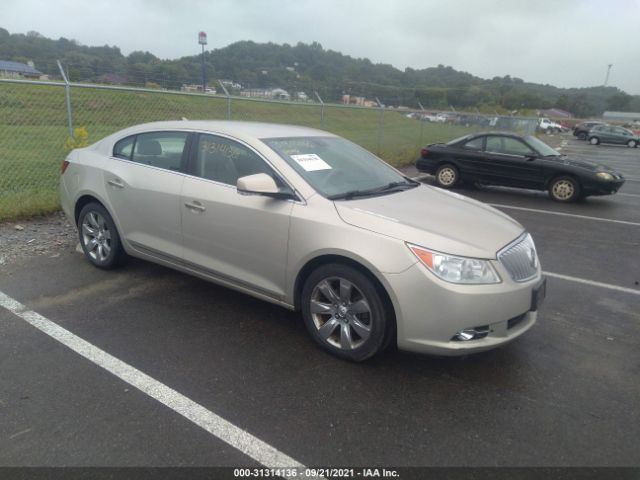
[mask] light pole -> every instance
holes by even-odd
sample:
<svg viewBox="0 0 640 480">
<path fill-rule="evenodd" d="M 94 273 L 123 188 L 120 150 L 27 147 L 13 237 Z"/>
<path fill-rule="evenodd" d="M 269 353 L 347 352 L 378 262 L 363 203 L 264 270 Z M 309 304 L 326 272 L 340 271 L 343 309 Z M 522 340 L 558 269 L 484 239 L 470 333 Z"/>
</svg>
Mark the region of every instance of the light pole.
<svg viewBox="0 0 640 480">
<path fill-rule="evenodd" d="M 608 86 L 608 82 L 611 68 L 612 68 L 613 64 L 608 64 L 608 67 L 605 79 L 604 85 L 605 87 Z"/>
<path fill-rule="evenodd" d="M 204 31 L 200 31 L 198 37 L 198 42 L 202 47 L 202 90 L 203 94 L 206 93 L 206 81 L 205 66 L 205 62 L 204 53 L 205 45 L 207 45 L 207 36 Z"/>
</svg>

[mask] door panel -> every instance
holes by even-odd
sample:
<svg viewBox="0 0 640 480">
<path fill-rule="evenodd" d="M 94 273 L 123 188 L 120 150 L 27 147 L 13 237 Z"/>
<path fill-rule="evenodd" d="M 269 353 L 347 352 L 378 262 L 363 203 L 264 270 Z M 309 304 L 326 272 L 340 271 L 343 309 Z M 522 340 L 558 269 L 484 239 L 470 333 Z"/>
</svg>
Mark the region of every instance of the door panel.
<svg viewBox="0 0 640 480">
<path fill-rule="evenodd" d="M 538 159 L 530 159 L 526 156 L 533 153 L 529 147 L 522 142 L 511 137 L 503 137 L 495 135 L 487 137 L 485 149 L 487 157 L 491 160 L 491 167 L 487 175 L 489 182 L 498 185 L 528 188 L 541 188 L 544 183 L 542 172 L 542 167 Z"/>
<path fill-rule="evenodd" d="M 283 182 L 268 164 L 255 151 L 233 139 L 217 135 L 201 134 L 194 141 L 189 162 L 189 172 L 193 175 L 185 179 L 180 203 L 183 229 L 184 258 L 187 263 L 204 271 L 261 291 L 273 297 L 284 297 L 284 291 L 290 215 L 293 205 L 291 201 L 256 195 L 240 195 L 236 188 L 237 179 L 244 176 L 262 173 L 272 176 L 278 185 L 282 186 Z"/>
<path fill-rule="evenodd" d="M 105 186 L 110 204 L 116 217 L 124 239 L 135 247 L 137 245 L 178 258 L 182 258 L 182 236 L 180 220 L 180 195 L 184 178 L 182 174 L 142 164 L 111 158 L 109 171 L 104 173 Z"/>
<path fill-rule="evenodd" d="M 285 275 L 290 216 L 294 202 L 255 195 L 240 195 L 234 187 L 199 178 L 187 177 L 184 182 L 181 203 L 184 245 L 184 259 L 189 264 L 194 264 L 205 271 L 278 297 L 284 296 Z"/>
</svg>

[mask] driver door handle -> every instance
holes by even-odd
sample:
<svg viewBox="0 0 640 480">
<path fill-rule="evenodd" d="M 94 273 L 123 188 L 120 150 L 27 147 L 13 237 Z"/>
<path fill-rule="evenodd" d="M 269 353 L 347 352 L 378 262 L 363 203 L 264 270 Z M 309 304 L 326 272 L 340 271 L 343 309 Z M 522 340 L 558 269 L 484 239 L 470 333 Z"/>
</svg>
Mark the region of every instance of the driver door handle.
<svg viewBox="0 0 640 480">
<path fill-rule="evenodd" d="M 195 200 L 191 202 L 187 202 L 183 205 L 192 211 L 203 212 L 206 210 L 206 207 L 199 202 Z"/>
</svg>

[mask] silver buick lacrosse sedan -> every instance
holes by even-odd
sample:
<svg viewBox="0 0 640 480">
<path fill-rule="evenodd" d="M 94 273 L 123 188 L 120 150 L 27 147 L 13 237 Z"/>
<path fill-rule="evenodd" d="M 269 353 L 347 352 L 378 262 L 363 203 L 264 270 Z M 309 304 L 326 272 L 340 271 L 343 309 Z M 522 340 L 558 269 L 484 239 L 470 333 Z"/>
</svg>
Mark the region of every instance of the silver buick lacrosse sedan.
<svg viewBox="0 0 640 480">
<path fill-rule="evenodd" d="M 331 353 L 355 361 L 363 361 L 394 343 L 403 350 L 440 355 L 462 355 L 493 348 L 515 339 L 533 326 L 546 289 L 532 238 L 519 223 L 495 209 L 474 200 L 413 181 L 361 147 L 327 132 L 297 126 L 225 121 L 176 121 L 145 124 L 125 129 L 86 148 L 73 150 L 63 162 L 60 189 L 62 208 L 78 227 L 80 243 L 88 260 L 98 268 L 113 269 L 131 256 L 153 261 L 299 312 L 314 341 Z"/>
</svg>

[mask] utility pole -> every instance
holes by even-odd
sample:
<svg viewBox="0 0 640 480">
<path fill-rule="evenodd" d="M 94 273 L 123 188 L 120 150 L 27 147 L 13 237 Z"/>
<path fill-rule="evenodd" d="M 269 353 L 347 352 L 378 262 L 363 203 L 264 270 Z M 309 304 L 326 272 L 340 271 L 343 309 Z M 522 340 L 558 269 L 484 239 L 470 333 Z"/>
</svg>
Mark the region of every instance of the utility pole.
<svg viewBox="0 0 640 480">
<path fill-rule="evenodd" d="M 204 55 L 205 49 L 205 45 L 207 45 L 207 36 L 205 32 L 201 30 L 198 37 L 198 42 L 202 47 L 202 94 L 206 93 L 206 82 L 205 63 L 205 59 Z"/>
<path fill-rule="evenodd" d="M 610 74 L 610 71 L 613 65 L 614 64 L 608 64 L 608 67 L 604 83 L 604 87 L 606 87 L 608 86 L 608 82 Z"/>
</svg>

